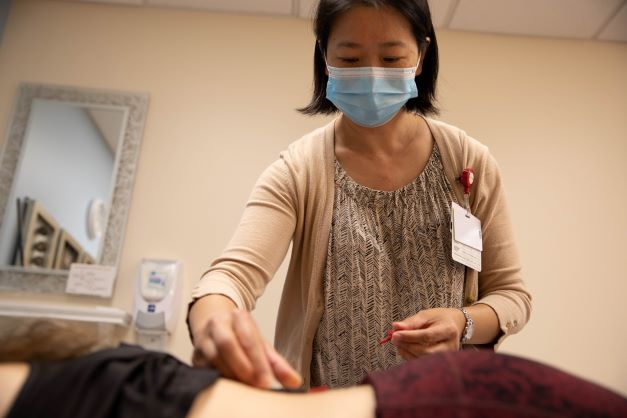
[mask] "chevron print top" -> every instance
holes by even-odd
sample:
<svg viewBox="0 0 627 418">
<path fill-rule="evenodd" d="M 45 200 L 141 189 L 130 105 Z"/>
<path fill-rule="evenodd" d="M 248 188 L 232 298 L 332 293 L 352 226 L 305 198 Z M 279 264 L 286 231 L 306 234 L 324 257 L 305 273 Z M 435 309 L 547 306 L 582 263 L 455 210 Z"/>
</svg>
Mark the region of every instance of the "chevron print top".
<svg viewBox="0 0 627 418">
<path fill-rule="evenodd" d="M 345 387 L 359 383 L 369 372 L 394 366 L 403 361 L 392 344 L 379 345 L 378 341 L 385 336 L 393 321 L 404 319 L 424 309 L 439 307 L 461 307 L 464 279 L 464 267 L 451 258 L 450 207 L 454 194 L 444 172 L 436 143 L 425 169 L 414 181 L 399 189 L 391 192 L 374 190 L 361 185 L 352 180 L 337 161 L 335 167 L 335 199 L 324 283 L 324 312 L 314 339 L 311 372 L 311 386 Z"/>
</svg>

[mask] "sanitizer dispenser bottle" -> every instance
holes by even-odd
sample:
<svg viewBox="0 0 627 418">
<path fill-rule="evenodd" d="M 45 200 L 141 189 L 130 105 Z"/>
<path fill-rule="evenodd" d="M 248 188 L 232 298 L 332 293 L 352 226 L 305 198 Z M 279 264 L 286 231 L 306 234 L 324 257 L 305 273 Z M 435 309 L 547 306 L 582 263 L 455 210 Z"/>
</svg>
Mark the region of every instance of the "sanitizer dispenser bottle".
<svg viewBox="0 0 627 418">
<path fill-rule="evenodd" d="M 164 351 L 168 335 L 172 333 L 177 322 L 181 301 L 182 275 L 182 267 L 179 261 L 152 259 L 142 259 L 139 270 L 134 296 L 134 303 L 133 316 L 138 344 L 148 349 Z"/>
</svg>

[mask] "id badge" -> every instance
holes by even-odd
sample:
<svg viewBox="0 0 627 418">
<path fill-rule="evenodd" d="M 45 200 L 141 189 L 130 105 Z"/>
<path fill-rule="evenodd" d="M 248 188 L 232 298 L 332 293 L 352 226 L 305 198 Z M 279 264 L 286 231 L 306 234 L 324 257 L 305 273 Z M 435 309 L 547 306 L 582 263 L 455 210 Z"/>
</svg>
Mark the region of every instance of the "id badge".
<svg viewBox="0 0 627 418">
<path fill-rule="evenodd" d="M 452 201 L 452 259 L 479 272 L 481 271 L 482 236 L 481 227 L 481 221 L 470 213 L 469 211 L 456 203 Z"/>
</svg>

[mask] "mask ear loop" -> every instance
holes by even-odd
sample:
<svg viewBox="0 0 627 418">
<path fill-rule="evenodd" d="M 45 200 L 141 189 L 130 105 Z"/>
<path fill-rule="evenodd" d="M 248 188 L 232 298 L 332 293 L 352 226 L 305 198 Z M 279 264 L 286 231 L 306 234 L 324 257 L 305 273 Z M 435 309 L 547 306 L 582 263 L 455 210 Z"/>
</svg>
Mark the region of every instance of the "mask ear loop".
<svg viewBox="0 0 627 418">
<path fill-rule="evenodd" d="M 320 40 L 316 40 L 316 44 L 319 51 L 320 52 L 325 63 L 325 66 L 327 70 L 328 73 L 329 71 L 329 67 L 328 62 L 326 57 L 326 53 L 323 48 Z"/>
<path fill-rule="evenodd" d="M 419 52 L 418 57 L 417 63 L 415 67 L 414 68 L 414 72 L 420 67 L 422 56 L 422 52 Z"/>
<path fill-rule="evenodd" d="M 326 53 L 322 47 L 320 40 L 317 40 L 316 42 L 320 52 L 322 56 L 325 63 L 327 73 L 327 77 L 331 78 L 331 74 L 332 70 L 337 70 L 337 67 L 331 66 L 329 65 L 326 57 Z"/>
</svg>

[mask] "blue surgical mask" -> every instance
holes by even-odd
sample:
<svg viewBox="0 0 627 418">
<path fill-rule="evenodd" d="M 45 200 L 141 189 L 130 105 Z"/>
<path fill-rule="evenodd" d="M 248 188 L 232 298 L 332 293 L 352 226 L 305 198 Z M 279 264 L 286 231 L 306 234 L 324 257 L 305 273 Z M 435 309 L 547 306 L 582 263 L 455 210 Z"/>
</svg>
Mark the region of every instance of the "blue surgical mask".
<svg viewBox="0 0 627 418">
<path fill-rule="evenodd" d="M 329 74 L 326 92 L 326 97 L 341 111 L 356 124 L 366 127 L 376 127 L 386 124 L 396 115 L 409 99 L 417 97 L 418 91 L 415 81 L 416 67 L 404 68 L 368 67 L 343 68 L 327 66 Z"/>
</svg>

